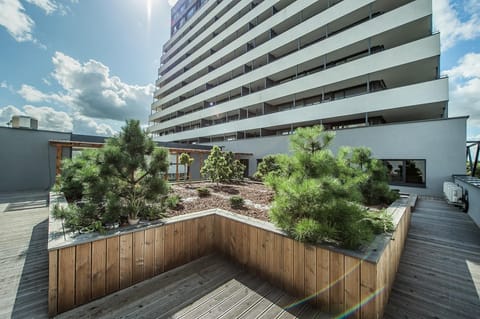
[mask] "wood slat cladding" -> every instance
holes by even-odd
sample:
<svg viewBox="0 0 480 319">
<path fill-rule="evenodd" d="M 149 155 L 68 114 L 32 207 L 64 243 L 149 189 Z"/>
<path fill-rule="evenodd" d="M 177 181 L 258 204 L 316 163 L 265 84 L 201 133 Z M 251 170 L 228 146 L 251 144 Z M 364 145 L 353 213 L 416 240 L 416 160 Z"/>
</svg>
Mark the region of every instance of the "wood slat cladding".
<svg viewBox="0 0 480 319">
<path fill-rule="evenodd" d="M 405 207 L 396 230 L 376 262 L 368 261 L 346 254 L 337 249 L 310 245 L 292 240 L 277 230 L 223 214 L 214 213 L 186 218 L 108 238 L 50 251 L 49 312 L 51 316 L 124 288 L 185 264 L 216 251 L 248 269 L 251 274 L 259 276 L 274 285 L 324 311 L 338 315 L 347 314 L 355 318 L 378 318 L 383 315 L 408 230 L 410 218 L 410 207 Z"/>
</svg>

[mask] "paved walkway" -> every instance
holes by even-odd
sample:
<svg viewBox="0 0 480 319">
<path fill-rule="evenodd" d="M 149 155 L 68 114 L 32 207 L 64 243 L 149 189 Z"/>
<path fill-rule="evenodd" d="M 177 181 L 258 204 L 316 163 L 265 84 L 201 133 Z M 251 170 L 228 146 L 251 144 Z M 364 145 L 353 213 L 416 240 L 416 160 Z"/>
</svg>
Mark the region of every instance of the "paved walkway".
<svg viewBox="0 0 480 319">
<path fill-rule="evenodd" d="M 47 193 L 23 193 L 19 194 L 0 194 L 0 318 L 47 318 L 48 264 L 47 241 L 48 218 Z"/>
<path fill-rule="evenodd" d="M 396 277 L 385 315 L 386 318 L 480 318 L 480 230 L 473 222 L 468 215 L 442 201 L 436 200 L 419 200 L 413 215 L 405 249 L 401 258 L 399 270 Z M 477 206 L 469 209 L 479 209 Z"/>
</svg>

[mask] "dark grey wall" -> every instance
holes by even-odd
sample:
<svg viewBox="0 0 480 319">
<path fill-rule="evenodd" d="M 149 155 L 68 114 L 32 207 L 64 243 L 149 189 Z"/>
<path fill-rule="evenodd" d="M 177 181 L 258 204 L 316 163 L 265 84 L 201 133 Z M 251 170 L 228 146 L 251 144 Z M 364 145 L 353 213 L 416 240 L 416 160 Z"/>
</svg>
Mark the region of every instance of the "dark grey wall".
<svg viewBox="0 0 480 319">
<path fill-rule="evenodd" d="M 71 133 L 65 133 L 48 131 L 21 129 L 16 129 L 4 127 L 0 127 L 0 192 L 11 192 L 33 190 L 48 190 L 53 184 L 55 180 L 55 170 L 56 148 L 49 145 L 49 140 L 70 140 Z M 69 157 L 69 149 L 64 149 L 64 157 Z"/>
</svg>

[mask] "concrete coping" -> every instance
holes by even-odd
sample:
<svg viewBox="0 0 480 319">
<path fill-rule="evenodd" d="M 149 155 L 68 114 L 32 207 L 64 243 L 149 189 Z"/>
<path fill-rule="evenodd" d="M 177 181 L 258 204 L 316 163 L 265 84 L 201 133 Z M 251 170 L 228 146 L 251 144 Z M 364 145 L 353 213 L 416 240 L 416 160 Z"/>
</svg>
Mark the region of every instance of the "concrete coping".
<svg viewBox="0 0 480 319">
<path fill-rule="evenodd" d="M 466 175 L 453 175 L 454 181 L 459 180 L 463 182 L 473 186 L 473 187 L 480 188 L 480 178 L 470 176 Z"/>
<path fill-rule="evenodd" d="M 61 207 L 66 207 L 67 203 L 63 195 L 56 193 L 50 193 L 50 207 L 48 243 L 48 250 L 55 250 L 108 238 L 165 225 L 172 224 L 186 220 L 199 218 L 212 215 L 222 216 L 229 219 L 247 224 L 282 236 L 289 237 L 285 232 L 271 223 L 221 209 L 211 209 L 172 217 L 156 221 L 141 221 L 138 225 L 126 226 L 113 230 L 109 230 L 104 234 L 95 233 L 77 234 L 69 232 L 64 234 L 61 221 L 52 217 L 52 212 L 53 208 L 57 203 Z M 380 234 L 367 246 L 355 251 L 341 248 L 332 245 L 318 244 L 316 246 L 373 263 L 377 263 L 389 241 L 394 239 L 392 234 Z M 387 213 L 392 215 L 394 227 L 396 229 L 401 219 L 407 210 L 415 203 L 416 197 L 409 196 L 401 198 L 390 205 L 387 209 Z"/>
</svg>

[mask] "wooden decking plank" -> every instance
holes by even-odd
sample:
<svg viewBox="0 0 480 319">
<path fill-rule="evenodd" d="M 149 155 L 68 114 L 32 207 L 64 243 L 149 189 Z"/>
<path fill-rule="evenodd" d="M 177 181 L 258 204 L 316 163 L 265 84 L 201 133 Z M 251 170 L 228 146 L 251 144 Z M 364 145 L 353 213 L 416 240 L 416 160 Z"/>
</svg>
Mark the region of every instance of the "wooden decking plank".
<svg viewBox="0 0 480 319">
<path fill-rule="evenodd" d="M 237 298 L 237 294 L 241 292 L 246 289 L 241 282 L 246 281 L 252 282 L 253 276 L 245 273 L 241 273 L 238 277 L 231 280 L 216 289 L 210 293 L 204 296 L 191 305 L 183 309 L 172 316 L 172 318 L 198 318 L 219 306 L 221 302 L 225 301 L 226 299 L 233 298 Z M 245 293 L 245 295 L 248 293 L 248 289 Z"/>
<path fill-rule="evenodd" d="M 265 282 L 263 282 L 260 287 L 256 290 L 251 292 L 244 298 L 239 300 L 233 307 L 222 314 L 219 318 L 236 318 L 254 305 L 261 300 L 263 295 L 267 294 L 275 288 L 269 284 Z"/>
<path fill-rule="evenodd" d="M 168 288 L 175 285 L 181 280 L 189 277 L 193 275 L 199 276 L 202 278 L 208 276 L 208 272 L 213 272 L 217 269 L 215 264 L 219 259 L 215 256 L 207 256 L 197 260 L 195 266 L 188 265 L 182 266 L 146 281 L 137 284 L 133 286 L 84 305 L 58 316 L 58 318 L 99 317 L 108 317 L 109 314 L 113 314 L 131 306 L 133 304 L 141 304 L 143 299 L 149 297 L 153 294 L 161 292 L 168 296 Z M 198 269 L 202 269 L 199 274 Z M 135 295 L 132 297 L 133 290 Z"/>
<path fill-rule="evenodd" d="M 171 288 L 167 291 L 171 292 L 163 300 L 159 300 L 159 298 L 150 299 L 149 307 L 140 310 L 130 316 L 123 316 L 120 318 L 138 318 L 139 315 L 144 316 L 147 318 L 171 318 L 172 315 L 201 297 L 207 292 L 215 289 L 234 277 L 239 274 L 240 269 L 236 268 L 231 265 L 222 265 L 225 269 L 212 272 L 213 277 L 207 278 L 198 275 L 198 281 L 191 281 L 187 282 L 183 285 L 176 285 L 174 290 Z"/>
<path fill-rule="evenodd" d="M 211 318 L 218 318 L 231 309 L 237 304 L 239 300 L 244 300 L 252 291 L 249 286 L 245 286 L 241 281 L 240 286 L 234 293 L 229 296 L 225 296 L 224 299 L 212 305 L 208 311 L 203 313 L 204 314 L 197 313 L 197 316 L 192 316 L 191 319 L 202 318 L 206 319 Z M 252 288 L 255 289 L 260 285 L 261 281 L 257 281 L 257 283 L 253 284 Z"/>
<path fill-rule="evenodd" d="M 480 286 L 480 269 L 470 266 L 480 263 L 480 230 L 467 215 L 439 201 L 419 200 L 417 208 L 412 217 L 411 225 L 403 254 L 401 258 L 400 265 L 385 314 L 385 318 L 473 318 L 480 313 L 480 298 L 477 291 Z"/>
<path fill-rule="evenodd" d="M 259 300 L 253 305 L 237 317 L 238 319 L 243 318 L 256 318 L 266 311 L 271 305 L 279 300 L 285 293 L 278 289 L 273 289 L 268 293 L 264 295 L 260 296 Z"/>
</svg>

